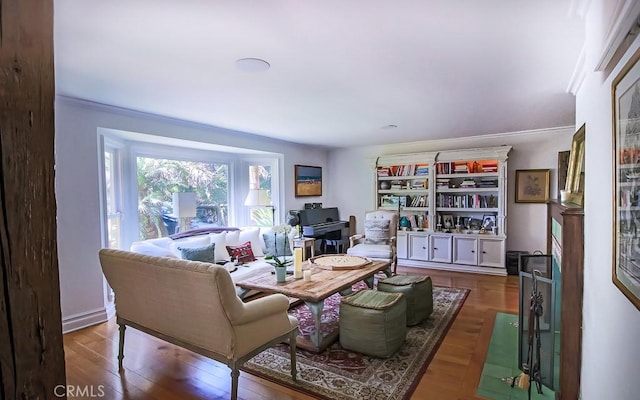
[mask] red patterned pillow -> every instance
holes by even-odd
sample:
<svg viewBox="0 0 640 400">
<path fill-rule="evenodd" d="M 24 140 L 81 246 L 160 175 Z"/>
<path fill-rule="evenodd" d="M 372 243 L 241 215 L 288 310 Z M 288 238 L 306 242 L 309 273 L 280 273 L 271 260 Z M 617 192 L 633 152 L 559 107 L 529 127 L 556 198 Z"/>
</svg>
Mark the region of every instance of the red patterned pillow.
<svg viewBox="0 0 640 400">
<path fill-rule="evenodd" d="M 240 245 L 226 246 L 227 251 L 231 257 L 237 259 L 240 264 L 242 264 L 256 260 L 251 247 L 251 243 L 252 242 L 248 241 Z"/>
</svg>

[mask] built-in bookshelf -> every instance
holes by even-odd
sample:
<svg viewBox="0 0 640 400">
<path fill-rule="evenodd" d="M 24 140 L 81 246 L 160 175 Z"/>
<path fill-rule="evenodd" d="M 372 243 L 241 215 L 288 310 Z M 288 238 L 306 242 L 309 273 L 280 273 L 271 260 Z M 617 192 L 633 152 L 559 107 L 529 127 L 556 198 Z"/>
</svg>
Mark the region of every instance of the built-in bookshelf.
<svg viewBox="0 0 640 400">
<path fill-rule="evenodd" d="M 433 173 L 432 167 L 435 160 L 432 153 L 421 153 L 419 157 L 408 155 L 387 156 L 379 158 L 376 167 L 376 189 L 377 209 L 398 210 L 402 224 L 414 229 L 427 229 L 430 223 L 431 193 L 431 184 Z"/>
<path fill-rule="evenodd" d="M 507 155 L 512 147 L 502 146 L 497 147 L 384 156 L 379 157 L 376 164 L 376 208 L 398 211 L 400 218 L 398 242 L 398 256 L 407 265 L 437 267 L 448 269 L 505 274 L 506 202 Z"/>
</svg>

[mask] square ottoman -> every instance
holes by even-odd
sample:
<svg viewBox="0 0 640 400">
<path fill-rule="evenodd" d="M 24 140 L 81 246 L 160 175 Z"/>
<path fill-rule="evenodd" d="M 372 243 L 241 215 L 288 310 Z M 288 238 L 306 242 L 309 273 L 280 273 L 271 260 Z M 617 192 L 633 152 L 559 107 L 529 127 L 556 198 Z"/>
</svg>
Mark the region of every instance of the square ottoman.
<svg viewBox="0 0 640 400">
<path fill-rule="evenodd" d="M 432 313 L 433 309 L 432 279 L 428 276 L 403 276 L 397 275 L 379 281 L 377 288 L 379 291 L 395 293 L 402 293 L 406 296 L 407 316 L 407 325 L 411 326 L 420 323 Z"/>
<path fill-rule="evenodd" d="M 403 293 L 388 293 L 371 290 L 362 290 L 342 298 L 339 313 L 339 330 L 340 344 L 343 348 L 371 356 L 382 358 L 388 358 L 398 350 L 404 342 L 406 337 L 406 303 Z"/>
</svg>

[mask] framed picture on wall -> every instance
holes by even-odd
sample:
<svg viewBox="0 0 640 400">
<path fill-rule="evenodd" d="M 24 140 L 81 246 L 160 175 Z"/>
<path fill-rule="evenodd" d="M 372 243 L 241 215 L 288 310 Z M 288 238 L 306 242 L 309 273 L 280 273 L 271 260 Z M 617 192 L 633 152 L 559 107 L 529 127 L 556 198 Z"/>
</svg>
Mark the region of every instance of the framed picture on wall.
<svg viewBox="0 0 640 400">
<path fill-rule="evenodd" d="M 636 307 L 640 310 L 640 266 L 637 262 L 640 256 L 640 113 L 640 51 L 639 49 L 612 82 L 613 120 L 614 166 L 613 164 L 614 184 L 613 250 L 614 258 L 612 272 L 613 282 Z"/>
<path fill-rule="evenodd" d="M 314 196 L 322 196 L 322 167 L 301 165 L 295 165 L 295 197 Z"/>
<path fill-rule="evenodd" d="M 550 169 L 529 169 L 527 170 L 516 170 L 515 193 L 515 203 L 546 203 L 549 198 L 549 181 Z"/>
</svg>

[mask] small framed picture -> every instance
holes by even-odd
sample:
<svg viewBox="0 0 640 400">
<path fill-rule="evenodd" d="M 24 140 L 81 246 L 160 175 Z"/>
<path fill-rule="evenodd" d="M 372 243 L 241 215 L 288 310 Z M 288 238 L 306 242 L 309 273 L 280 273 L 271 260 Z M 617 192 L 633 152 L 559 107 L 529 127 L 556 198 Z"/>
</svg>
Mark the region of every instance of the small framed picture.
<svg viewBox="0 0 640 400">
<path fill-rule="evenodd" d="M 530 169 L 528 170 L 516 170 L 515 201 L 517 203 L 545 203 L 549 198 L 549 181 L 550 169 Z"/>
<path fill-rule="evenodd" d="M 322 196 L 322 167 L 302 165 L 295 165 L 295 197 L 310 196 Z"/>
<path fill-rule="evenodd" d="M 481 228 L 482 224 L 483 221 L 481 219 L 477 218 L 470 217 L 469 220 L 468 224 L 468 228 L 472 230 L 478 230 Z"/>
<path fill-rule="evenodd" d="M 401 208 L 403 208 L 407 206 L 407 196 L 399 196 L 399 204 Z"/>
<path fill-rule="evenodd" d="M 496 225 L 496 216 L 494 215 L 485 215 L 483 216 L 482 227 L 488 230 L 492 230 Z"/>
<path fill-rule="evenodd" d="M 452 228 L 454 225 L 454 220 L 453 215 L 449 214 L 444 214 L 443 217 L 443 227 L 448 228 Z"/>
</svg>

